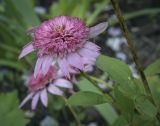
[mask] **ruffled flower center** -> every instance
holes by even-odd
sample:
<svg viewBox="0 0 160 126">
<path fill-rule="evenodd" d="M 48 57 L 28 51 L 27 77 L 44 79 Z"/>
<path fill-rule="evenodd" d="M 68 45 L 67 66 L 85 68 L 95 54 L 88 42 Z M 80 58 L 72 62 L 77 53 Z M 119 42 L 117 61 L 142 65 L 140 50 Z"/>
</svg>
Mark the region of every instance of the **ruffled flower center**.
<svg viewBox="0 0 160 126">
<path fill-rule="evenodd" d="M 68 54 L 68 53 L 75 52 L 77 49 L 82 47 L 86 41 L 88 37 L 89 32 L 89 28 L 86 27 L 85 23 L 81 20 L 77 18 L 73 17 L 63 16 L 59 16 L 47 21 L 46 21 L 39 26 L 34 32 L 33 40 L 33 44 L 34 48 L 38 50 L 38 53 L 40 56 L 47 55 L 61 56 L 62 57 Z"/>
</svg>

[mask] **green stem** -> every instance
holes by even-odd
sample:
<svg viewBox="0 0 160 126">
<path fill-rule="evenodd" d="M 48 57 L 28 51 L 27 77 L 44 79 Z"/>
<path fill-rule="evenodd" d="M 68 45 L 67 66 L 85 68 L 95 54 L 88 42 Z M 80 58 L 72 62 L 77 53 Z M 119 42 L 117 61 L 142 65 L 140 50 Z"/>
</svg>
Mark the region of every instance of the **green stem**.
<svg viewBox="0 0 160 126">
<path fill-rule="evenodd" d="M 100 79 L 93 76 L 88 75 L 91 79 L 95 81 L 106 85 L 108 89 L 109 88 L 111 90 L 113 90 L 113 87 L 107 83 L 103 80 Z"/>
<path fill-rule="evenodd" d="M 90 78 L 90 76 L 85 73 L 81 71 L 81 75 L 83 76 L 89 81 L 101 92 L 102 92 L 102 89 L 96 84 L 94 80 Z"/>
<path fill-rule="evenodd" d="M 102 93 L 111 104 L 113 104 L 113 98 L 109 95 L 104 92 L 97 84 L 91 77 L 90 79 L 90 76 L 85 73 L 81 71 L 82 76 L 83 76 L 89 81 L 101 92 L 102 92 Z"/>
<path fill-rule="evenodd" d="M 65 102 L 66 103 L 68 107 L 75 119 L 77 123 L 77 126 L 82 126 L 79 118 L 77 114 L 70 104 L 68 103 L 66 98 L 64 97 L 62 97 Z"/>
<path fill-rule="evenodd" d="M 90 79 L 90 76 L 85 73 L 81 71 L 81 75 L 87 79 L 89 81 L 96 87 L 97 87 L 97 88 L 102 94 L 103 95 L 105 96 L 108 101 L 108 103 L 112 105 L 112 107 L 113 105 L 115 109 L 120 111 L 121 112 L 122 112 L 119 106 L 115 103 L 113 98 L 108 94 L 104 92 L 103 91 L 102 89 L 98 87 L 99 86 L 95 83 L 94 79 L 93 81 L 91 77 Z"/>
<path fill-rule="evenodd" d="M 144 86 L 146 91 L 149 95 L 150 97 L 151 95 L 151 91 L 149 87 L 149 85 L 147 81 L 146 77 L 141 66 L 139 58 L 136 52 L 135 48 L 133 44 L 133 42 L 129 33 L 129 31 L 126 24 L 125 23 L 122 13 L 117 1 L 115 0 L 111 0 L 111 2 L 113 6 L 115 12 L 118 18 L 122 31 L 127 41 L 129 49 L 131 50 L 132 56 L 134 61 L 136 65 L 136 67 L 138 71 L 142 81 L 143 81 Z M 151 98 L 152 102 L 154 103 L 152 96 Z"/>
</svg>

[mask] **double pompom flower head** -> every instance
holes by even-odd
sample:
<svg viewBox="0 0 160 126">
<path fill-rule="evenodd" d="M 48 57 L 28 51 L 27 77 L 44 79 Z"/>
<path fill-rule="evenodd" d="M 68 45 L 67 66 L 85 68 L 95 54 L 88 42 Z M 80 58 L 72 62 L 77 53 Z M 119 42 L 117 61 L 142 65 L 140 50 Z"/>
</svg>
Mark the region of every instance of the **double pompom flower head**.
<svg viewBox="0 0 160 126">
<path fill-rule="evenodd" d="M 39 99 L 40 99 L 43 105 L 47 107 L 48 100 L 47 96 L 47 92 L 58 95 L 62 95 L 64 93 L 58 87 L 67 88 L 73 88 L 70 80 L 72 75 L 73 76 L 81 71 L 86 72 L 92 68 L 95 63 L 96 59 L 100 54 L 100 47 L 93 43 L 89 39 L 95 37 L 104 31 L 107 27 L 107 23 L 105 22 L 99 24 L 90 28 L 86 26 L 86 24 L 81 20 L 79 18 L 66 16 L 59 16 L 44 22 L 39 26 L 28 31 L 32 36 L 32 42 L 31 42 L 25 46 L 19 56 L 19 59 L 36 50 L 38 59 L 37 59 L 33 74 L 29 82 L 28 81 L 29 94 L 19 106 L 23 106 L 29 99 L 32 99 L 32 109 L 35 109 Z"/>
</svg>

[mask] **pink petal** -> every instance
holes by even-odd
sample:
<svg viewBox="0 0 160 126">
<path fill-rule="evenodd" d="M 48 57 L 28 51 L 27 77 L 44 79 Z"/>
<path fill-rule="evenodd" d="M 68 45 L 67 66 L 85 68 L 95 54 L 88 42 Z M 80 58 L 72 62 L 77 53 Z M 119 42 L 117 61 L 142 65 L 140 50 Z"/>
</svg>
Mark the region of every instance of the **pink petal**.
<svg viewBox="0 0 160 126">
<path fill-rule="evenodd" d="M 45 56 L 43 60 L 42 67 L 42 72 L 45 76 L 48 71 L 51 65 L 53 60 L 52 56 Z"/>
<path fill-rule="evenodd" d="M 63 71 L 59 69 L 57 73 L 56 78 L 59 78 L 64 76 L 65 75 L 61 72 Z"/>
<path fill-rule="evenodd" d="M 48 98 L 46 89 L 43 89 L 40 94 L 40 98 L 42 103 L 46 108 L 48 104 Z"/>
<path fill-rule="evenodd" d="M 81 72 L 77 69 L 76 69 L 69 67 L 69 72 L 72 74 L 76 74 Z M 82 67 L 81 71 L 83 69 Z M 82 61 L 82 63 L 83 63 L 83 62 Z"/>
<path fill-rule="evenodd" d="M 53 94 L 58 95 L 62 95 L 63 93 L 60 89 L 52 84 L 50 84 L 48 88 L 48 91 Z"/>
<path fill-rule="evenodd" d="M 93 38 L 105 31 L 108 25 L 108 23 L 106 22 L 104 22 L 99 24 L 95 26 L 94 26 L 89 29 L 89 38 Z"/>
<path fill-rule="evenodd" d="M 83 63 L 82 63 L 80 55 L 77 54 L 77 53 L 73 53 L 71 54 L 67 57 L 67 61 L 68 61 L 70 65 L 81 70 L 83 69 Z"/>
<path fill-rule="evenodd" d="M 73 87 L 70 81 L 69 81 L 65 79 L 59 79 L 55 80 L 55 82 L 53 84 L 59 87 L 68 88 L 72 88 Z"/>
<path fill-rule="evenodd" d="M 66 58 L 61 58 L 63 59 L 59 59 L 58 62 L 59 66 L 62 71 L 64 75 L 65 76 L 69 78 L 70 78 L 69 70 L 69 66 L 67 61 Z"/>
<path fill-rule="evenodd" d="M 25 96 L 25 98 L 21 103 L 19 106 L 20 109 L 27 101 L 31 99 L 34 93 L 32 92 L 28 94 L 26 98 Z"/>
<path fill-rule="evenodd" d="M 35 110 L 36 107 L 39 99 L 40 93 L 41 92 L 37 92 L 33 97 L 32 102 L 32 110 Z"/>
<path fill-rule="evenodd" d="M 79 54 L 83 57 L 84 57 L 88 58 L 93 59 L 97 58 L 100 54 L 99 52 L 90 50 L 90 49 L 83 48 L 79 50 Z"/>
<path fill-rule="evenodd" d="M 45 57 L 39 57 L 37 60 L 35 67 L 34 74 L 35 79 L 37 75 L 40 71 L 44 58 Z"/>
<path fill-rule="evenodd" d="M 96 60 L 96 59 L 84 57 L 82 58 L 83 60 L 82 59 L 83 64 L 87 65 L 88 64 L 92 65 L 95 64 Z"/>
<path fill-rule="evenodd" d="M 87 41 L 84 46 L 84 48 L 91 49 L 89 50 L 95 51 L 99 51 L 100 49 L 101 48 L 92 42 Z"/>
<path fill-rule="evenodd" d="M 18 58 L 20 59 L 33 51 L 34 51 L 34 47 L 33 47 L 32 43 L 27 43 L 29 44 L 25 45 L 20 54 Z"/>
</svg>

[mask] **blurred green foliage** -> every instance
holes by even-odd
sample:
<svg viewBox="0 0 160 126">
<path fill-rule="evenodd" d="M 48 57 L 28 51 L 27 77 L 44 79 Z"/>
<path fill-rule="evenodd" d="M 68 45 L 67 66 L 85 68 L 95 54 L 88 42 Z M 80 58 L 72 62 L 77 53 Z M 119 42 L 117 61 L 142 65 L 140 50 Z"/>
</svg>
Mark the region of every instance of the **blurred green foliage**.
<svg viewBox="0 0 160 126">
<path fill-rule="evenodd" d="M 19 104 L 19 100 L 17 98 L 17 94 L 14 90 L 14 92 L 3 94 L 1 92 L 0 97 L 0 102 L 1 100 L 0 105 L 0 125 L 5 126 L 25 126 L 28 122 L 29 120 L 25 118 L 24 112 L 18 108 Z"/>
</svg>

